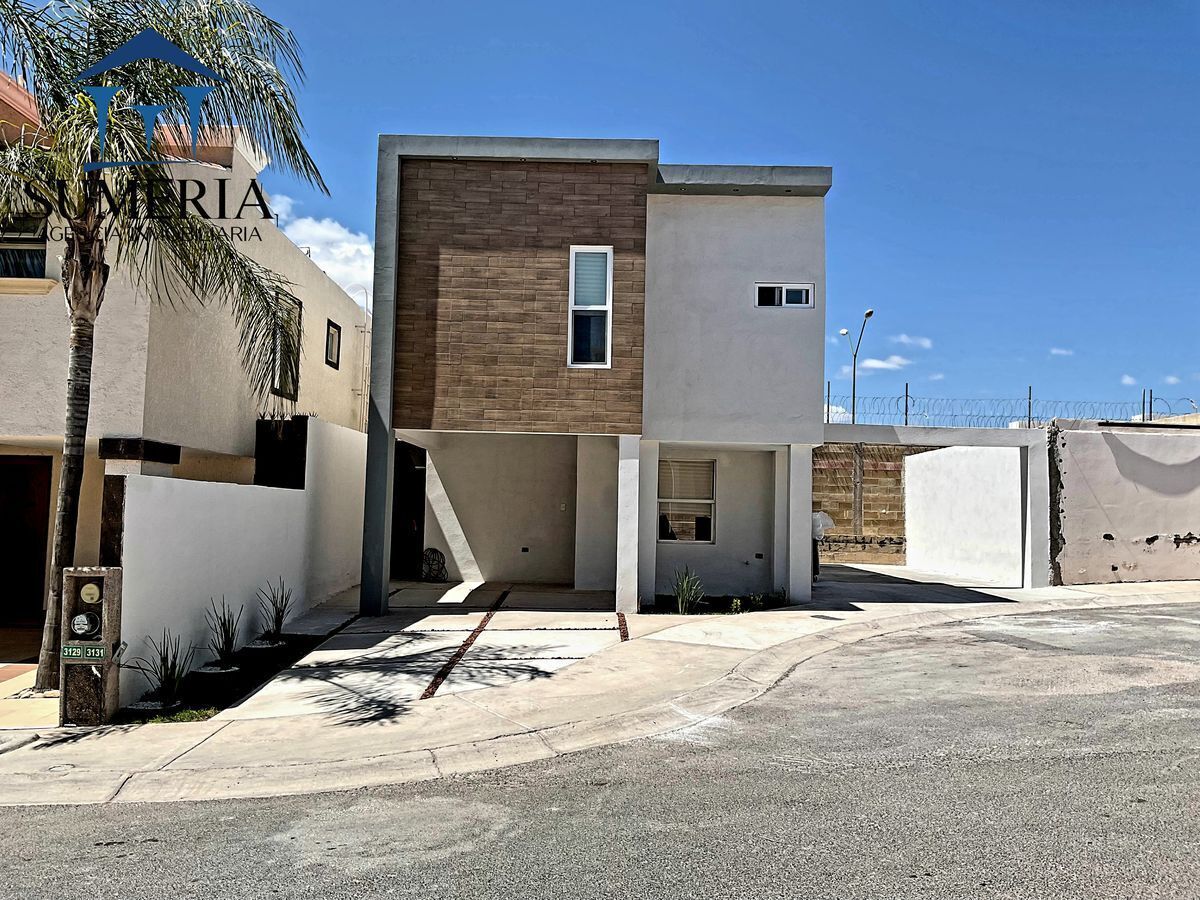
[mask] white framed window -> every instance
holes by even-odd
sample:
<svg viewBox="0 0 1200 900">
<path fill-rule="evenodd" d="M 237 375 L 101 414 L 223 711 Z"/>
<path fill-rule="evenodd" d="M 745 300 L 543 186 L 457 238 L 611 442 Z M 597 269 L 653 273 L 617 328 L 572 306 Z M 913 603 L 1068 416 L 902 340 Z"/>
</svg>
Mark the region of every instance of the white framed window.
<svg viewBox="0 0 1200 900">
<path fill-rule="evenodd" d="M 660 459 L 658 477 L 658 542 L 715 543 L 715 459 Z"/>
<path fill-rule="evenodd" d="M 804 308 L 814 308 L 815 285 L 811 283 L 794 283 L 760 282 L 754 284 L 753 300 L 756 307 Z"/>
<path fill-rule="evenodd" d="M 613 280 L 613 246 L 570 246 L 568 333 L 568 366 L 586 368 L 611 368 Z"/>
</svg>

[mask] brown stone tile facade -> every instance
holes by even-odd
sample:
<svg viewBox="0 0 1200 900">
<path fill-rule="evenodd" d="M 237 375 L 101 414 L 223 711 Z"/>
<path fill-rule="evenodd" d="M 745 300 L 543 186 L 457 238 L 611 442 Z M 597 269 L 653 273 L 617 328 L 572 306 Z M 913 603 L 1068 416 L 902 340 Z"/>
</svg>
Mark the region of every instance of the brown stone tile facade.
<svg viewBox="0 0 1200 900">
<path fill-rule="evenodd" d="M 641 432 L 644 329 L 647 168 L 643 164 L 404 159 L 401 166 L 395 369 L 395 427 L 452 430 L 634 434 Z M 567 368 L 569 249 L 573 244 L 614 246 L 612 367 L 607 369 Z"/>
</svg>

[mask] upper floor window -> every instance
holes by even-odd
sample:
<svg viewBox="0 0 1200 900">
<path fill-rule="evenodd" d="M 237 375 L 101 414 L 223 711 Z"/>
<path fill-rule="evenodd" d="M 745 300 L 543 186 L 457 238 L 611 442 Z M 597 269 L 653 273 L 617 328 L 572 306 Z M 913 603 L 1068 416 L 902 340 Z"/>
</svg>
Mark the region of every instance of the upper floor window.
<svg viewBox="0 0 1200 900">
<path fill-rule="evenodd" d="M 612 309 L 613 289 L 613 248 L 609 246 L 571 246 L 570 253 L 568 343 L 568 366 L 606 368 L 611 366 Z"/>
<path fill-rule="evenodd" d="M 341 335 L 341 326 L 331 320 L 327 320 L 327 329 L 325 345 L 325 363 L 335 369 L 339 369 L 340 365 Z"/>
<path fill-rule="evenodd" d="M 0 277 L 13 278 L 44 278 L 46 258 L 46 219 L 33 217 L 14 217 L 0 223 Z"/>
<path fill-rule="evenodd" d="M 756 283 L 754 286 L 755 306 L 763 307 L 813 308 L 814 303 L 814 285 L 810 283 Z"/>
<path fill-rule="evenodd" d="M 302 303 L 297 299 L 285 296 L 280 298 L 281 302 L 290 306 L 293 312 L 289 326 L 294 329 L 291 341 L 285 341 L 282 329 L 275 334 L 275 353 L 272 386 L 272 394 L 291 401 L 297 400 L 300 374 L 300 343 L 302 332 Z"/>
</svg>

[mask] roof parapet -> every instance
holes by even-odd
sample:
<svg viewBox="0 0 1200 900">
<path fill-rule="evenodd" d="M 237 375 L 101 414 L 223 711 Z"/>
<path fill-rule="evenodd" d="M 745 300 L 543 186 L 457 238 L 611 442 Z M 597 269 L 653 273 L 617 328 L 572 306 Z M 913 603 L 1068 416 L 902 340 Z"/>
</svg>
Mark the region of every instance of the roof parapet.
<svg viewBox="0 0 1200 900">
<path fill-rule="evenodd" d="M 824 197 L 832 185 L 832 168 L 824 166 L 752 166 L 730 165 L 658 165 L 658 179 L 649 188 L 650 193 L 674 193 L 700 195 L 811 196 Z"/>
</svg>

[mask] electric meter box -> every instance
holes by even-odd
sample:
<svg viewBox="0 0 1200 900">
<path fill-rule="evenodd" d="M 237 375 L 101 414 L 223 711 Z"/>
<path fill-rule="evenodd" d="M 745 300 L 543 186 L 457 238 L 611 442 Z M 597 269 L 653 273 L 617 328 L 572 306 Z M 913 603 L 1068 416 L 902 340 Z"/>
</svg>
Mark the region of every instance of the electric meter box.
<svg viewBox="0 0 1200 900">
<path fill-rule="evenodd" d="M 74 567 L 63 570 L 63 615 L 61 628 L 60 675 L 60 725 L 100 725 L 111 721 L 119 707 L 119 664 L 122 570 L 118 567 Z"/>
</svg>

